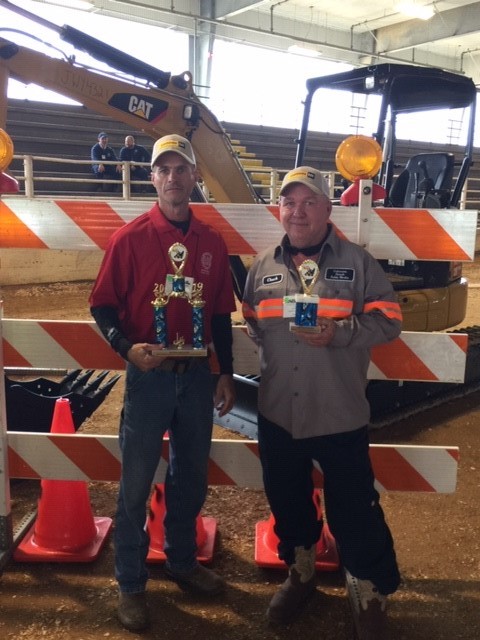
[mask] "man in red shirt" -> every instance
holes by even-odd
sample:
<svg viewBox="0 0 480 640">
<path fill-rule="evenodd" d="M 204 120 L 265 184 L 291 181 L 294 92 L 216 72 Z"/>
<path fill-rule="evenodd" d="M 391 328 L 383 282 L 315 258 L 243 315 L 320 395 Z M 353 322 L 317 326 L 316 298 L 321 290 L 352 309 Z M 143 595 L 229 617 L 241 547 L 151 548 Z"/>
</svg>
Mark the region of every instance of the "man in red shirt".
<svg viewBox="0 0 480 640">
<path fill-rule="evenodd" d="M 152 155 L 152 182 L 159 198 L 150 210 L 118 230 L 111 238 L 90 298 L 91 313 L 111 346 L 127 360 L 125 395 L 120 424 L 122 467 L 115 526 L 115 573 L 119 586 L 118 618 L 124 627 L 135 632 L 149 627 L 149 617 L 145 590 L 148 577 L 146 565 L 149 541 L 145 527 L 147 502 L 161 454 L 164 434 L 168 433 L 170 457 L 165 483 L 166 515 L 164 523 L 165 531 L 166 574 L 183 588 L 205 595 L 216 595 L 224 589 L 224 581 L 212 571 L 199 564 L 196 558 L 196 521 L 206 497 L 207 475 L 214 407 L 221 416 L 229 412 L 234 403 L 231 313 L 235 308 L 227 249 L 219 232 L 194 217 L 189 206 L 190 195 L 198 178 L 194 153 L 189 140 L 177 135 L 167 135 L 155 142 Z M 208 357 L 189 356 L 167 357 L 161 352 L 180 336 L 188 344 L 195 344 L 192 315 L 194 291 L 201 291 L 202 311 L 201 331 L 205 347 L 214 348 L 221 369 L 216 386 L 210 370 Z M 162 317 L 156 315 L 158 300 L 167 300 Z M 180 281 L 182 291 L 172 295 Z M 183 262 L 174 262 L 178 251 Z"/>
</svg>

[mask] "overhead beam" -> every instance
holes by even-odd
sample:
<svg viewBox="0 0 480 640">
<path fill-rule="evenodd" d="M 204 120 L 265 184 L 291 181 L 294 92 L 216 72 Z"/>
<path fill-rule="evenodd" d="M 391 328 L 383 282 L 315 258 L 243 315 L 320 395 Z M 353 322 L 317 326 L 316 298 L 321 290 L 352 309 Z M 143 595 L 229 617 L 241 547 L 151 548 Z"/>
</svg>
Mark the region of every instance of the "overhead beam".
<svg viewBox="0 0 480 640">
<path fill-rule="evenodd" d="M 324 25 L 296 22 L 277 16 L 273 17 L 265 13 L 248 11 L 253 6 L 258 6 L 258 2 L 219 0 L 224 14 L 228 9 L 228 2 L 236 9 L 242 6 L 242 13 L 231 19 L 209 17 L 212 11 L 220 13 L 213 0 L 204 0 L 203 11 L 196 4 L 198 15 L 192 9 L 192 4 L 187 0 L 176 0 L 175 8 L 152 6 L 152 0 L 92 0 L 100 14 L 167 27 L 173 23 L 177 29 L 193 36 L 203 33 L 255 46 L 284 50 L 294 42 L 314 45 L 325 58 L 358 66 L 369 62 L 401 62 L 438 67 L 458 72 L 462 63 L 458 56 L 453 57 L 446 51 L 442 53 L 419 49 L 414 47 L 433 40 L 423 21 L 408 21 L 404 30 L 396 32 L 394 27 L 380 29 L 376 32 L 345 31 L 328 28 Z M 470 31 L 479 30 L 477 13 L 480 1 L 462 8 L 458 12 L 469 10 L 469 17 L 465 19 L 464 29 L 470 24 Z M 467 62 L 462 69 L 480 83 L 478 64 Z M 418 29 L 420 40 L 417 44 L 406 39 Z M 195 75 L 199 81 L 206 80 L 205 73 L 197 67 Z M 455 26 L 447 22 L 449 34 L 455 30 Z M 208 24 L 216 24 L 216 31 L 206 29 Z M 383 39 L 380 47 L 375 41 L 378 34 Z M 440 17 L 450 13 L 444 11 Z M 451 15 L 458 11 L 453 9 Z"/>
<path fill-rule="evenodd" d="M 246 11 L 249 11 L 259 6 L 268 4 L 268 0 L 259 0 L 255 1 L 249 0 L 213 0 L 212 3 L 214 9 L 212 17 L 216 19 L 223 19 L 230 18 Z"/>
<path fill-rule="evenodd" d="M 437 13 L 429 21 L 410 20 L 386 27 L 382 27 L 375 31 L 376 49 L 377 54 L 385 54 L 435 42 L 448 38 L 473 34 L 480 31 L 480 2 L 476 2 L 466 6 Z"/>
</svg>

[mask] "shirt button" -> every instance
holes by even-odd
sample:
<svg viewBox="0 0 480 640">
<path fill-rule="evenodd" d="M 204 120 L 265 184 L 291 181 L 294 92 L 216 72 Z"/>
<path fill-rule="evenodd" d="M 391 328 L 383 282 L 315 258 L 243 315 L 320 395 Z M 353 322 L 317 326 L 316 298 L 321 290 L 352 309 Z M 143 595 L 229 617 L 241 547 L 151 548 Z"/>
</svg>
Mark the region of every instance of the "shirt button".
<svg viewBox="0 0 480 640">
<path fill-rule="evenodd" d="M 294 371 L 298 371 L 298 366 L 294 366 L 293 369 Z"/>
<path fill-rule="evenodd" d="M 294 397 L 298 397 L 299 395 L 299 393 L 298 392 L 294 392 L 293 395 Z"/>
</svg>

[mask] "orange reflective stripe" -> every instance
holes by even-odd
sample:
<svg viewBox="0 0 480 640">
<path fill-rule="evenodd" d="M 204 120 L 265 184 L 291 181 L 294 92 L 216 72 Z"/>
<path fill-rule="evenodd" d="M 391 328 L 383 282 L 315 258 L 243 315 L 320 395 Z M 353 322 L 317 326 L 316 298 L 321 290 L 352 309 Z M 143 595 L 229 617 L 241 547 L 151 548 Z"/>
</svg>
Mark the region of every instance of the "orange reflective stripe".
<svg viewBox="0 0 480 640">
<path fill-rule="evenodd" d="M 351 315 L 353 307 L 353 301 L 342 299 L 332 299 L 320 298 L 317 312 L 317 316 L 337 318 L 343 318 L 348 317 Z"/>
<path fill-rule="evenodd" d="M 283 317 L 283 298 L 273 298 L 260 301 L 256 311 L 250 307 L 246 302 L 242 303 L 242 310 L 244 318 L 251 318 L 261 320 L 272 318 L 279 318 Z M 344 318 L 351 316 L 354 301 L 341 299 L 319 298 L 317 317 Z M 395 302 L 381 301 L 375 301 L 364 304 L 363 313 L 369 313 L 377 310 L 382 312 L 386 317 L 402 321 L 402 314 L 399 304 Z"/>
<path fill-rule="evenodd" d="M 365 313 L 369 313 L 373 311 L 378 310 L 382 312 L 385 316 L 392 319 L 396 319 L 402 322 L 403 316 L 399 304 L 395 302 L 379 301 L 373 301 L 375 302 L 366 303 L 363 309 Z"/>
<path fill-rule="evenodd" d="M 349 300 L 320 298 L 318 306 L 317 315 L 325 317 L 343 318 L 351 315 L 353 306 L 353 302 Z M 278 299 L 268 299 L 260 301 L 257 310 L 257 317 L 259 320 L 263 319 L 283 317 L 283 298 Z"/>
<path fill-rule="evenodd" d="M 277 317 L 283 317 L 283 298 L 277 299 L 269 299 L 261 300 L 257 308 L 257 316 L 258 320 L 263 319 Z"/>
</svg>

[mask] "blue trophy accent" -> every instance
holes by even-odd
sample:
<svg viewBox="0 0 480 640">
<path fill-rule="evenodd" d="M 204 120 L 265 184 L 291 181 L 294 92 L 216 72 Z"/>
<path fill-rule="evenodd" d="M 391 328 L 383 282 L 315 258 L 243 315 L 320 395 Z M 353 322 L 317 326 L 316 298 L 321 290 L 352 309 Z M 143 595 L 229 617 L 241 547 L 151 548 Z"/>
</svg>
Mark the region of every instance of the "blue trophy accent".
<svg viewBox="0 0 480 640">
<path fill-rule="evenodd" d="M 167 329 L 166 309 L 169 299 L 168 295 L 165 294 L 165 289 L 164 285 L 156 284 L 154 290 L 156 296 L 152 303 L 154 310 L 155 338 L 157 343 L 162 344 L 166 347 L 168 346 Z"/>
<path fill-rule="evenodd" d="M 185 278 L 182 276 L 176 276 L 176 274 L 173 278 L 172 283 L 172 295 L 181 297 L 185 292 Z"/>
<path fill-rule="evenodd" d="M 307 296 L 304 294 L 295 295 L 296 304 L 295 302 L 295 325 L 305 327 L 316 326 L 317 320 L 318 296 Z M 307 300 L 311 299 L 311 301 Z"/>
<path fill-rule="evenodd" d="M 204 313 L 203 308 L 205 304 L 205 301 L 201 299 L 201 296 L 203 288 L 203 283 L 195 283 L 192 288 L 192 296 L 189 301 L 192 306 L 193 337 L 193 349 L 205 349 L 204 338 Z"/>
</svg>

